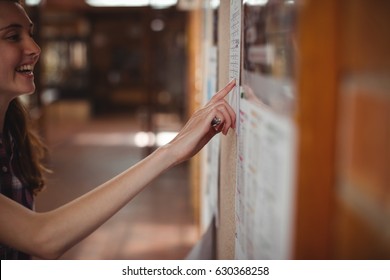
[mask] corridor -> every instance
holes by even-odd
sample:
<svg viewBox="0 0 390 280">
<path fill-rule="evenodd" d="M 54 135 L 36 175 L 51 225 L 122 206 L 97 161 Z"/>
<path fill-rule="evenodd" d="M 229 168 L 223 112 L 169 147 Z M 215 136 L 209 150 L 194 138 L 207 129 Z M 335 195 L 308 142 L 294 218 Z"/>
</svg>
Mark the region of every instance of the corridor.
<svg viewBox="0 0 390 280">
<path fill-rule="evenodd" d="M 182 259 L 189 253 L 197 238 L 197 229 L 191 212 L 188 162 L 169 171 L 153 182 L 140 194 L 117 214 L 90 236 L 63 255 L 62 259 Z M 137 162 L 147 154 L 146 148 L 140 148 L 135 145 L 134 138 L 140 127 L 139 123 L 134 116 L 111 116 L 92 119 L 74 118 L 50 119 L 46 121 L 46 136 L 50 151 L 49 168 L 54 172 L 48 176 L 48 187 L 38 195 L 36 206 L 37 211 L 46 211 L 59 206 L 83 194 L 114 176 Z"/>
</svg>

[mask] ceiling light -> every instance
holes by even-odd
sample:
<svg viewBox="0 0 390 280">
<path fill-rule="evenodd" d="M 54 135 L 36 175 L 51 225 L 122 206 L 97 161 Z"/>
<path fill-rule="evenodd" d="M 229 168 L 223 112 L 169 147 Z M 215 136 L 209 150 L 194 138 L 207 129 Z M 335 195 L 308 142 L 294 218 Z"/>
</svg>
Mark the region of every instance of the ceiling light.
<svg viewBox="0 0 390 280">
<path fill-rule="evenodd" d="M 150 0 L 150 4 L 152 8 L 160 9 L 167 8 L 171 6 L 173 6 L 177 4 L 177 0 Z"/>
<path fill-rule="evenodd" d="M 87 4 L 92 6 L 99 7 L 138 7 L 145 6 L 149 5 L 149 0 L 86 0 Z"/>
<path fill-rule="evenodd" d="M 220 5 L 220 0 L 211 0 L 210 3 L 210 7 L 213 9 L 217 9 Z"/>
<path fill-rule="evenodd" d="M 87 4 L 91 6 L 100 7 L 139 7 L 151 5 L 154 8 L 166 8 L 177 4 L 177 0 L 86 0 Z"/>
<path fill-rule="evenodd" d="M 267 4 L 269 0 L 244 0 L 244 2 L 242 3 L 249 5 L 249 6 L 253 6 L 260 5 L 260 6 L 265 5 Z"/>
<path fill-rule="evenodd" d="M 25 0 L 25 4 L 28 6 L 35 6 L 40 4 L 41 0 Z"/>
</svg>

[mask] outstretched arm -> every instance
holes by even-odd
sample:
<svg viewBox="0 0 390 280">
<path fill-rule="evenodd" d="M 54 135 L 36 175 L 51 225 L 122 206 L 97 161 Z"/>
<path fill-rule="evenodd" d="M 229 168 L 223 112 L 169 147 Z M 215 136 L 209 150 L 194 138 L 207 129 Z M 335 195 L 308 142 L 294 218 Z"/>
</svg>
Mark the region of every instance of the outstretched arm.
<svg viewBox="0 0 390 280">
<path fill-rule="evenodd" d="M 57 258 L 74 245 L 90 234 L 111 217 L 140 192 L 149 183 L 166 170 L 192 157 L 216 134 L 220 132 L 226 134 L 230 128 L 235 128 L 235 113 L 223 98 L 234 88 L 235 82 L 231 82 L 214 96 L 206 106 L 197 111 L 190 119 L 179 133 L 171 142 L 157 150 L 137 164 L 105 183 L 75 200 L 55 210 L 43 213 L 37 213 L 29 210 L 0 194 L 0 243 L 6 244 L 17 249 L 38 257 L 52 259 Z M 218 126 L 214 127 L 210 125 L 214 117 L 220 118 L 221 122 Z"/>
</svg>

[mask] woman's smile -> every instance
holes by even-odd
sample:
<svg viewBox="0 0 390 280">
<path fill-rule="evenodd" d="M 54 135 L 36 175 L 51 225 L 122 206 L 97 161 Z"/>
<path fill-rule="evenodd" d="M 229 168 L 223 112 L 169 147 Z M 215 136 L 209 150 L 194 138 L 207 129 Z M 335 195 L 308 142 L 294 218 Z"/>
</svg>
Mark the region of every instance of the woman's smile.
<svg viewBox="0 0 390 280">
<path fill-rule="evenodd" d="M 22 65 L 16 68 L 16 72 L 19 74 L 29 78 L 34 78 L 33 69 L 34 71 L 34 65 L 32 64 L 24 64 L 26 65 Z"/>
</svg>

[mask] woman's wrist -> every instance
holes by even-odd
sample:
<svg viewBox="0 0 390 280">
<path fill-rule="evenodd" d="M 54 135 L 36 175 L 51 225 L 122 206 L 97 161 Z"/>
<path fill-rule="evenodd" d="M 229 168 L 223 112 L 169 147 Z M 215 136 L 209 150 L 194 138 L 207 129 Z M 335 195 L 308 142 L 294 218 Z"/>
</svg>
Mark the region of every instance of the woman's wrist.
<svg viewBox="0 0 390 280">
<path fill-rule="evenodd" d="M 155 152 L 157 157 L 161 158 L 162 162 L 163 165 L 166 166 L 166 169 L 173 167 L 179 163 L 178 159 L 177 158 L 173 149 L 173 145 L 170 143 L 169 143 L 165 145 L 160 147 L 155 151 L 154 150 L 154 154 Z"/>
</svg>

